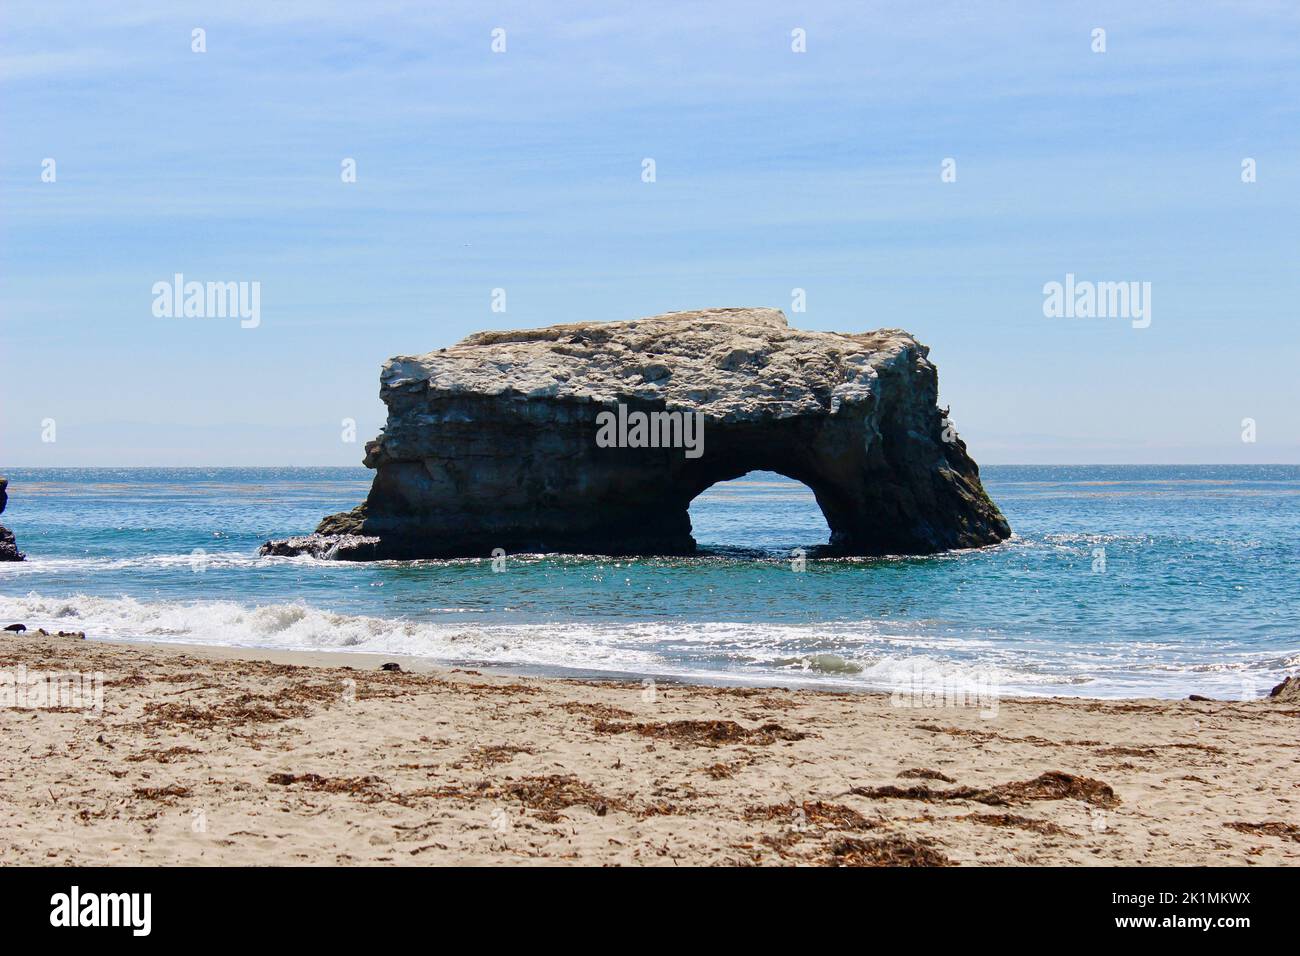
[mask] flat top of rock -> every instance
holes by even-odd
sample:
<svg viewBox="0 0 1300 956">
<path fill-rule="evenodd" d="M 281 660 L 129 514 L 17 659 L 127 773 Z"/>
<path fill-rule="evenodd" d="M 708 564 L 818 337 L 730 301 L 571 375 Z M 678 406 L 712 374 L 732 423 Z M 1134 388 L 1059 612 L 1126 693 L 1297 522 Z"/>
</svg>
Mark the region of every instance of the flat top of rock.
<svg viewBox="0 0 1300 956">
<path fill-rule="evenodd" d="M 430 390 L 448 395 L 515 395 L 609 404 L 630 399 L 661 400 L 672 410 L 702 411 L 709 417 L 732 420 L 838 411 L 843 403 L 867 400 L 875 388 L 880 367 L 915 353 L 923 362 L 927 350 L 899 328 L 852 334 L 791 329 L 782 311 L 768 308 L 720 308 L 668 313 L 630 321 L 569 323 L 534 329 L 475 333 L 454 346 L 417 356 L 397 356 L 385 364 L 381 379 L 384 393 Z"/>
</svg>

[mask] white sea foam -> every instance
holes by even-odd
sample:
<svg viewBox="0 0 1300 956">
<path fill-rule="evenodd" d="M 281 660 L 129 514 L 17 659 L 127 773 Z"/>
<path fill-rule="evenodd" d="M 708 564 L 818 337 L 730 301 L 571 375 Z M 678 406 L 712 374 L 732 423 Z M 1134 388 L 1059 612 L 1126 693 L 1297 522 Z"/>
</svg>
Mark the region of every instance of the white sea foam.
<svg viewBox="0 0 1300 956">
<path fill-rule="evenodd" d="M 1265 692 L 1272 673 L 1297 663 L 1295 655 L 1238 655 L 1218 662 L 1209 674 L 1203 662 L 1139 666 L 1139 660 L 1098 662 L 1097 649 L 1075 653 L 1060 646 L 1000 648 L 995 641 L 886 631 L 879 622 L 844 622 L 815 625 L 682 621 L 636 622 L 486 623 L 464 615 L 468 608 L 428 608 L 428 613 L 451 618 L 415 620 L 339 613 L 296 602 L 255 606 L 227 600 L 153 601 L 92 595 L 52 597 L 31 593 L 20 597 L 0 596 L 0 620 L 53 630 L 83 629 L 91 638 L 322 651 L 356 651 L 421 657 L 438 661 L 517 665 L 538 670 L 677 676 L 701 681 L 722 678 L 771 683 L 827 683 L 883 690 L 936 686 L 963 690 L 997 688 L 1000 694 L 1080 694 L 1088 696 L 1183 696 L 1190 688 L 1236 698 L 1255 685 Z"/>
<path fill-rule="evenodd" d="M 127 558 L 93 557 L 62 558 L 34 557 L 29 554 L 26 560 L 0 565 L 0 578 L 56 573 L 90 572 L 94 573 L 142 569 L 181 569 L 201 566 L 205 569 L 244 568 L 255 568 L 259 561 L 269 560 L 239 552 L 208 552 L 200 549 L 195 552 L 180 554 L 158 554 L 134 556 Z"/>
</svg>

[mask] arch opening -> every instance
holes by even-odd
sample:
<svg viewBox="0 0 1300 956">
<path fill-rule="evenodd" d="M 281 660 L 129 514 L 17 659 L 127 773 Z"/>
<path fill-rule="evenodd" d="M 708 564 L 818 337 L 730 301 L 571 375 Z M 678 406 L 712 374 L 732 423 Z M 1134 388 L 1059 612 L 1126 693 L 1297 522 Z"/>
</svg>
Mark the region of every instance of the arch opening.
<svg viewBox="0 0 1300 956">
<path fill-rule="evenodd" d="M 813 489 L 808 484 L 778 472 L 754 469 L 735 477 L 711 483 L 691 499 L 688 510 L 691 533 L 701 552 L 762 552 L 786 554 L 795 548 L 820 549 L 829 545 L 831 530 L 823 509 Z"/>
</svg>

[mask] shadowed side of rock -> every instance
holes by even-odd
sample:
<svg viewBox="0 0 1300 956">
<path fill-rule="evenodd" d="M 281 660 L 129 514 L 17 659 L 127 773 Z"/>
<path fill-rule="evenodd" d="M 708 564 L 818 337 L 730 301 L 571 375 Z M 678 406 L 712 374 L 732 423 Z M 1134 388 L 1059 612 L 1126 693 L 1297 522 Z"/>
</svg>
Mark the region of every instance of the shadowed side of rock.
<svg viewBox="0 0 1300 956">
<path fill-rule="evenodd" d="M 380 381 L 389 419 L 381 436 L 367 445 L 366 464 L 377 472 L 367 500 L 353 511 L 327 517 L 311 536 L 268 543 L 261 552 L 350 559 L 486 556 L 498 548 L 508 553 L 689 554 L 695 550 L 688 511 L 691 500 L 711 485 L 757 470 L 775 471 L 811 487 L 830 527 L 832 550 L 854 555 L 920 554 L 992 544 L 1009 536 L 1008 524 L 982 488 L 976 466 L 937 405 L 937 374 L 925 348 L 900 329 L 854 335 L 790 330 L 779 310 L 729 309 L 662 315 L 634 322 L 588 323 L 521 331 L 480 333 L 449 349 L 387 362 Z M 598 442 L 600 415 L 695 416 L 702 427 L 699 449 Z"/>
<path fill-rule="evenodd" d="M 25 555 L 17 549 L 15 535 L 7 528 L 0 524 L 0 561 L 21 561 L 25 559 Z M 0 476 L 0 515 L 4 512 L 8 500 L 7 491 L 8 479 Z"/>
</svg>

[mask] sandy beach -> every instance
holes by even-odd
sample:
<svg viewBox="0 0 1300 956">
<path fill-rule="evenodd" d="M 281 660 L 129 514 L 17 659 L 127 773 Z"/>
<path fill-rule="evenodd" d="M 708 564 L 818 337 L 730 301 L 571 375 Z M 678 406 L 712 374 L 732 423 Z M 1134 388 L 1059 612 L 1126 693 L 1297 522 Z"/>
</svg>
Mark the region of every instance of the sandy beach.
<svg viewBox="0 0 1300 956">
<path fill-rule="evenodd" d="M 888 695 L 546 679 L 431 667 L 407 659 L 109 643 L 29 634 L 0 636 L 0 671 L 30 680 L 53 673 L 102 674 L 102 707 L 0 707 L 0 858 L 7 864 L 158 864 L 1005 865 L 1276 865 L 1300 862 L 1300 711 L 1295 704 L 1140 700 L 1002 699 L 996 709 L 902 706 Z M 379 670 L 384 660 L 400 661 L 402 672 Z"/>
</svg>

